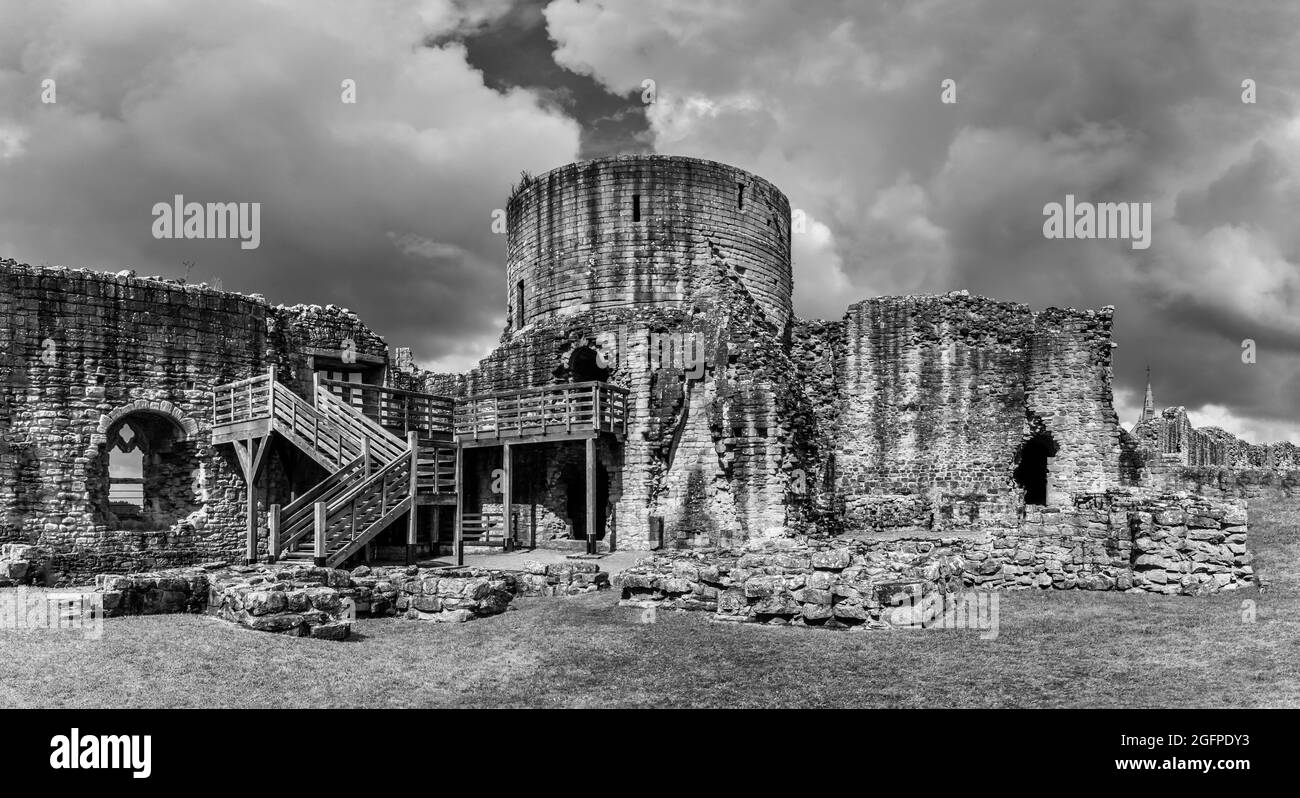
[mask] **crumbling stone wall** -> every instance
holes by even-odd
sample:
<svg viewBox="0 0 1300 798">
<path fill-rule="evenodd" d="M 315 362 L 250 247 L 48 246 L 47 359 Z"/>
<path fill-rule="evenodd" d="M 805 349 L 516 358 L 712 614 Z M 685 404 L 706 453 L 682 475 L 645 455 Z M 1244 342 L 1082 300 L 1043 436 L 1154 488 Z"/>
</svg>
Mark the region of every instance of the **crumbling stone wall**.
<svg viewBox="0 0 1300 798">
<path fill-rule="evenodd" d="M 307 367 L 311 351 L 341 349 L 349 339 L 353 350 L 382 364 L 387 358 L 384 342 L 347 310 L 331 306 L 269 307 L 261 296 L 245 296 L 182 282 L 57 267 L 36 267 L 0 259 L 0 540 L 41 545 L 49 553 L 49 571 L 64 583 L 100 573 L 177 567 L 201 561 L 239 559 L 244 547 L 246 490 L 233 450 L 210 445 L 213 390 L 219 384 L 260 374 L 275 363 L 283 380 L 308 395 L 312 375 Z M 160 524 L 123 523 L 107 510 L 109 437 L 127 422 L 145 433 L 155 445 L 147 453 L 144 488 Z M 259 486 L 259 507 L 287 499 L 290 489 L 280 454 L 273 450 Z"/>
<path fill-rule="evenodd" d="M 348 309 L 332 305 L 300 305 L 270 307 L 267 315 L 268 341 L 272 359 L 279 370 L 278 378 L 295 389 L 300 395 L 309 398 L 312 384 L 312 352 L 336 353 L 370 369 L 376 377 L 381 376 L 388 360 L 388 351 L 385 339 L 366 326 L 357 315 Z"/>
<path fill-rule="evenodd" d="M 129 568 L 148 568 L 236 555 L 242 538 L 243 483 L 232 455 L 209 446 L 213 386 L 248 376 L 265 368 L 267 306 L 261 298 L 241 296 L 198 285 L 54 267 L 36 267 L 0 260 L 0 496 L 0 540 L 38 544 L 50 551 L 50 570 L 64 578 Z M 103 449 L 109 427 L 129 412 L 167 424 L 185 448 L 187 473 L 168 473 L 169 513 L 179 520 L 166 530 L 116 530 L 102 512 Z"/>
<path fill-rule="evenodd" d="M 1050 310 L 1035 314 L 1027 306 L 956 293 L 941 296 L 876 298 L 852 305 L 847 313 L 843 347 L 836 366 L 842 400 L 838 413 L 823 411 L 819 420 L 831 425 L 836 486 L 849 528 L 876 529 L 894 526 L 931 526 L 933 514 L 955 505 L 989 519 L 1017 513 L 1025 497 L 1012 476 L 1029 440 L 1046 435 L 1057 449 L 1049 465 L 1047 502 L 1060 506 L 1076 492 L 1102 489 L 1119 484 L 1119 430 L 1110 392 L 1111 312 Z"/>
<path fill-rule="evenodd" d="M 662 554 L 641 560 L 614 578 L 625 605 L 713 612 L 721 620 L 850 628 L 883 628 L 892 624 L 886 614 L 904 598 L 953 593 L 970 587 L 982 590 L 1036 589 L 1125 590 L 1187 595 L 1205 595 L 1242 588 L 1255 582 L 1250 553 L 1246 545 L 1246 507 L 1242 501 L 1221 501 L 1183 494 L 1152 496 L 1133 491 L 1115 490 L 1083 497 L 1076 507 L 1036 509 L 1013 527 L 984 527 L 975 534 L 949 537 L 898 536 L 862 540 L 790 539 L 751 542 L 742 548 Z"/>
</svg>

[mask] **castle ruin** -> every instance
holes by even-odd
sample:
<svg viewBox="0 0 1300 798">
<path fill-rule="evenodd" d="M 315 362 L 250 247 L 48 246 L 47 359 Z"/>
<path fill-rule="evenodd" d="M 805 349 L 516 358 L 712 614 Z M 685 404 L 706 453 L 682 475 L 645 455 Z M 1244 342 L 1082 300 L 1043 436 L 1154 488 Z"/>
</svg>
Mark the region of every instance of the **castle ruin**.
<svg viewBox="0 0 1300 798">
<path fill-rule="evenodd" d="M 1243 499 L 1259 489 L 1299 493 L 1297 448 L 1249 446 L 1220 431 L 1193 430 L 1181 409 L 1147 417 L 1130 432 L 1121 428 L 1112 402 L 1112 310 L 1043 309 L 966 294 L 869 298 L 851 305 L 839 321 L 803 320 L 792 314 L 790 202 L 773 184 L 733 166 L 680 156 L 622 156 L 569 165 L 522 181 L 509 198 L 505 328 L 498 346 L 466 375 L 425 372 L 344 308 L 270 305 L 264 299 L 176 281 L 0 262 L 0 542 L 40 547 L 54 580 L 213 561 L 301 560 L 333 566 L 382 555 L 458 557 L 474 547 L 657 551 L 643 573 L 674 572 L 684 555 L 741 571 L 780 568 L 754 552 L 795 557 L 925 557 L 916 567 L 950 575 L 955 561 L 967 584 L 1207 593 L 1251 581 Z M 573 354 L 588 340 L 608 375 L 594 381 L 573 373 Z M 139 460 L 139 477 L 114 476 L 123 455 Z M 650 576 L 629 592 L 666 596 Z M 687 578 L 698 601 L 724 601 Z"/>
</svg>

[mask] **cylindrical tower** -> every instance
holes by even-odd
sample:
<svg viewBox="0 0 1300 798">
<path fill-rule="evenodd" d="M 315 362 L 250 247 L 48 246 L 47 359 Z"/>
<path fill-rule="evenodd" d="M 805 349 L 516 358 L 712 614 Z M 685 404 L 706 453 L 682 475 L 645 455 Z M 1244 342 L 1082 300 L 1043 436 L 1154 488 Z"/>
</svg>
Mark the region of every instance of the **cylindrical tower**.
<svg viewBox="0 0 1300 798">
<path fill-rule="evenodd" d="M 638 155 L 606 158 L 567 165 L 526 181 L 511 197 L 508 206 L 508 330 L 514 332 L 534 322 L 560 314 L 611 307 L 683 304 L 691 299 L 696 285 L 716 272 L 710 264 L 719 256 L 727 262 L 778 329 L 784 329 L 791 318 L 790 207 L 787 197 L 771 183 L 741 169 L 712 161 L 676 156 Z"/>
</svg>

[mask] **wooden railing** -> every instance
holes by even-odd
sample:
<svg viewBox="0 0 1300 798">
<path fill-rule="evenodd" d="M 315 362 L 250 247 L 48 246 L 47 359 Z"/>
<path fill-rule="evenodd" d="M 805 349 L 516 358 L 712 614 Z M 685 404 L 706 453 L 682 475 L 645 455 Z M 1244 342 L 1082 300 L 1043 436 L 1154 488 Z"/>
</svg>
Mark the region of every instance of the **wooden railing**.
<svg viewBox="0 0 1300 798">
<path fill-rule="evenodd" d="M 278 431 L 297 445 L 314 453 L 316 459 L 332 469 L 338 469 L 359 457 L 368 456 L 381 466 L 402 455 L 407 448 L 401 439 L 344 403 L 326 389 L 317 386 L 314 403 L 305 400 L 275 379 L 275 371 L 272 367 L 266 374 L 220 386 L 214 389 L 214 426 L 219 427 L 247 422 L 271 420 Z"/>
<path fill-rule="evenodd" d="M 412 432 L 408 437 L 409 447 L 401 456 L 381 467 L 372 467 L 362 458 L 336 473 L 283 509 L 272 505 L 270 521 L 271 534 L 270 553 L 273 558 L 307 544 L 317 562 L 333 566 L 343 561 L 403 513 L 413 508 L 413 497 L 417 489 L 412 469 L 417 469 L 418 438 Z"/>
<path fill-rule="evenodd" d="M 453 432 L 453 398 L 365 384 L 323 379 L 318 383 L 340 400 L 384 427 L 404 432 L 415 431 L 423 438 L 447 438 Z"/>
<path fill-rule="evenodd" d="M 461 536 L 464 543 L 472 545 L 487 546 L 505 546 L 510 535 L 505 526 L 503 513 L 498 510 L 478 513 L 462 513 L 461 528 Z"/>
<path fill-rule="evenodd" d="M 271 414 L 270 397 L 275 383 L 273 370 L 263 374 L 219 386 L 214 389 L 214 425 L 221 426 L 269 418 Z"/>
<path fill-rule="evenodd" d="M 474 395 L 457 402 L 455 408 L 455 431 L 458 439 L 503 438 L 571 434 L 575 432 L 591 431 L 626 434 L 627 389 L 601 382 L 583 382 Z"/>
<path fill-rule="evenodd" d="M 333 502 L 316 502 L 314 506 L 314 555 L 317 563 L 332 567 L 345 560 L 401 514 L 412 509 L 413 484 L 411 456 L 395 460 Z"/>
<path fill-rule="evenodd" d="M 403 453 L 406 449 L 404 441 L 338 398 L 327 388 L 322 385 L 317 385 L 315 391 L 315 408 L 324 418 L 350 433 L 356 440 L 364 442 L 369 445 L 371 456 L 382 464 L 386 464 Z"/>
<path fill-rule="evenodd" d="M 439 446 L 422 443 L 417 466 L 417 488 L 419 494 L 453 494 L 456 488 L 455 471 L 455 446 Z"/>
<path fill-rule="evenodd" d="M 358 482 L 366 477 L 364 457 L 358 457 L 343 468 L 331 474 L 324 480 L 284 507 L 272 506 L 270 527 L 276 531 L 271 553 L 273 557 L 278 556 L 280 551 L 292 551 L 312 534 L 314 529 L 314 506 L 319 501 L 332 503 L 356 486 Z"/>
</svg>

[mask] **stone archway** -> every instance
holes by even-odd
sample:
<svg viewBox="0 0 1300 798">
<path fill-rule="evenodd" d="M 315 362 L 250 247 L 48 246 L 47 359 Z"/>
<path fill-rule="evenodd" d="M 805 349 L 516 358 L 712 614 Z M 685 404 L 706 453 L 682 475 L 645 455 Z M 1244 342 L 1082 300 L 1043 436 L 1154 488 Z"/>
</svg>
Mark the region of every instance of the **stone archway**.
<svg viewBox="0 0 1300 798">
<path fill-rule="evenodd" d="M 92 436 L 92 453 L 88 476 L 91 508 L 98 522 L 112 529 L 149 531 L 164 529 L 201 507 L 193 486 L 194 474 L 199 471 L 197 423 L 167 401 L 135 400 L 102 415 Z"/>
<path fill-rule="evenodd" d="M 148 413 L 165 416 L 171 420 L 178 429 L 177 442 L 184 442 L 193 440 L 199 432 L 198 424 L 178 409 L 172 402 L 164 400 L 145 400 L 141 399 L 123 405 L 100 417 L 97 427 L 96 439 L 92 443 L 97 446 L 106 443 L 108 432 L 121 420 L 133 413 Z"/>
</svg>

